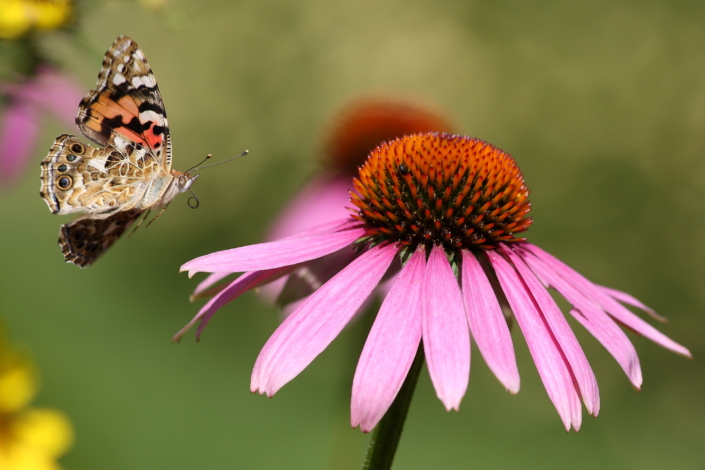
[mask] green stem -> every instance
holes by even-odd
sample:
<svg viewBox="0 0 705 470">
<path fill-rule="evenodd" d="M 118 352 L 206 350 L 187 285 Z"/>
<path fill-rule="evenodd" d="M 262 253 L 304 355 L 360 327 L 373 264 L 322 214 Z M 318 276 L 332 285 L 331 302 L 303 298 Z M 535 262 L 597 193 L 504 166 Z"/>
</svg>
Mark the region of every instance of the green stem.
<svg viewBox="0 0 705 470">
<path fill-rule="evenodd" d="M 391 468 L 414 392 L 424 362 L 423 345 L 421 344 L 418 349 L 414 360 L 407 376 L 400 390 L 391 406 L 373 432 L 364 465 L 362 470 L 387 470 Z"/>
</svg>

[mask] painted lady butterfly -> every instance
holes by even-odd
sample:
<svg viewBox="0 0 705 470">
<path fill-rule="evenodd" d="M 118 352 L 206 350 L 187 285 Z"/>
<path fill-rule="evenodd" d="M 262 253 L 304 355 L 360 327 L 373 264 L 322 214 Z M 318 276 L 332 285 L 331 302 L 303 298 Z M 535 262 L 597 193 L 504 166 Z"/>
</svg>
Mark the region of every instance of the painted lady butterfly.
<svg viewBox="0 0 705 470">
<path fill-rule="evenodd" d="M 100 149 L 85 144 L 73 136 L 64 134 L 58 137 L 41 165 L 41 196 L 55 215 L 82 212 L 88 214 L 61 226 L 59 242 L 66 260 L 83 268 L 91 264 L 121 236 L 142 214 L 146 218 L 150 209 L 165 208 L 177 194 L 188 190 L 198 175 L 171 170 L 172 150 L 166 114 L 158 86 L 143 52 L 135 42 L 128 37 L 119 36 L 105 55 L 95 90 L 87 94 L 80 103 L 76 122 L 84 135 L 104 146 Z"/>
</svg>

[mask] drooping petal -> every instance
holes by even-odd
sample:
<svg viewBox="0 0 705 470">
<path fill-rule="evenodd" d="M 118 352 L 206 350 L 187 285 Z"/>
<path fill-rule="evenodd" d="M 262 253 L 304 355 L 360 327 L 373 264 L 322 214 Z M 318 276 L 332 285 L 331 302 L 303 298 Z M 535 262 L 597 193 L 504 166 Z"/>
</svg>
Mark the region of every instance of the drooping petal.
<svg viewBox="0 0 705 470">
<path fill-rule="evenodd" d="M 617 361 L 635 387 L 639 389 L 642 383 L 642 376 L 639 359 L 635 349 L 622 329 L 599 307 L 564 279 L 555 273 L 541 260 L 531 255 L 522 258 L 546 285 L 553 287 L 572 304 L 571 315 L 587 329 L 612 355 Z"/>
<path fill-rule="evenodd" d="M 39 124 L 36 106 L 23 100 L 16 100 L 6 106 L 0 125 L 0 182 L 7 183 L 14 181 L 30 161 L 39 129 Z"/>
<path fill-rule="evenodd" d="M 582 309 L 572 308 L 570 311 L 571 315 L 589 331 L 608 351 L 616 360 L 625 373 L 635 389 L 640 390 L 643 382 L 643 378 L 639 358 L 633 345 L 629 340 L 624 333 L 612 319 L 600 309 Z"/>
<path fill-rule="evenodd" d="M 252 374 L 251 391 L 271 396 L 285 384 L 301 372 L 338 335 L 379 282 L 394 258 L 398 248 L 393 245 L 375 247 L 364 253 L 310 296 L 304 303 L 283 322 L 266 343 L 257 360 Z"/>
<path fill-rule="evenodd" d="M 234 273 L 226 272 L 220 272 L 218 273 L 212 273 L 199 283 L 193 293 L 190 297 L 190 301 L 193 302 L 194 299 L 200 297 L 202 293 L 221 280 Z"/>
<path fill-rule="evenodd" d="M 688 349 L 672 340 L 627 309 L 613 298 L 583 276 L 553 256 L 533 244 L 523 243 L 522 247 L 545 262 L 552 270 L 558 274 L 606 311 L 610 315 L 627 327 L 651 340 L 660 346 L 687 357 L 692 357 Z"/>
<path fill-rule="evenodd" d="M 510 393 L 515 394 L 519 391 L 520 381 L 513 345 L 508 325 L 493 289 L 477 258 L 469 250 L 462 250 L 462 292 L 471 333 L 486 363 L 498 379 Z"/>
<path fill-rule="evenodd" d="M 504 245 L 501 252 L 508 257 L 524 281 L 532 296 L 536 300 L 546 322 L 567 360 L 579 387 L 584 402 L 589 414 L 597 416 L 599 412 L 600 404 L 598 384 L 590 365 L 568 322 L 546 289 L 518 254 Z"/>
<path fill-rule="evenodd" d="M 668 319 L 644 304 L 634 297 L 627 293 L 601 285 L 596 285 L 596 287 L 606 293 L 620 302 L 636 307 L 640 309 L 656 320 L 662 323 L 668 323 Z"/>
<path fill-rule="evenodd" d="M 194 259 L 186 263 L 181 267 L 181 271 L 189 270 L 189 277 L 198 272 L 240 272 L 266 270 L 292 265 L 318 258 L 339 250 L 353 242 L 364 234 L 364 229 L 351 229 L 343 231 L 297 238 L 293 238 L 277 241 L 246 246 L 213 253 Z"/>
<path fill-rule="evenodd" d="M 271 270 L 247 272 L 240 276 L 212 298 L 206 303 L 192 320 L 173 337 L 172 342 L 179 342 L 183 336 L 195 323 L 201 321 L 196 334 L 196 340 L 199 341 L 201 333 L 218 309 L 238 297 L 243 293 L 249 290 L 267 282 L 290 271 L 292 267 L 284 267 Z"/>
<path fill-rule="evenodd" d="M 572 427 L 577 431 L 580 427 L 582 419 L 580 397 L 573 382 L 573 378 L 568 365 L 536 304 L 516 270 L 503 258 L 493 250 L 486 253 L 496 273 L 497 277 L 524 335 L 530 352 L 549 397 L 556 408 L 567 431 Z"/>
<path fill-rule="evenodd" d="M 442 247 L 435 246 L 432 250 L 428 261 L 424 283 L 423 314 L 423 338 L 425 355 L 430 376 L 437 394 L 447 410 L 458 409 L 468 385 L 470 368 L 470 339 L 468 322 L 459 285 Z"/>
<path fill-rule="evenodd" d="M 388 410 L 401 387 L 412 364 L 421 339 L 422 331 L 421 317 L 422 313 L 422 296 L 426 261 L 424 248 L 420 247 L 415 252 L 396 278 L 379 311 L 367 339 L 357 366 L 352 387 L 351 416 L 351 427 L 360 426 L 363 432 L 371 431 Z"/>
</svg>

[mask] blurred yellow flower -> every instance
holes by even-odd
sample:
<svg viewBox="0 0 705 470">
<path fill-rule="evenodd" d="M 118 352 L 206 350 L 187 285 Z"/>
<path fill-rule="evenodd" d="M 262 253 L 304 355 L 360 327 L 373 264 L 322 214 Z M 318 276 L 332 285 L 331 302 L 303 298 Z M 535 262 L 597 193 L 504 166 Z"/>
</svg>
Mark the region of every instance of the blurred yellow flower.
<svg viewBox="0 0 705 470">
<path fill-rule="evenodd" d="M 0 39 L 13 39 L 33 30 L 46 30 L 59 28 L 69 23 L 73 17 L 74 5 L 74 0 L 0 0 Z"/>
<path fill-rule="evenodd" d="M 67 451 L 73 440 L 73 430 L 67 417 L 61 412 L 49 409 L 27 408 L 37 391 L 37 375 L 33 364 L 23 355 L 0 338 L 0 470 L 59 470 L 56 459 Z"/>
</svg>

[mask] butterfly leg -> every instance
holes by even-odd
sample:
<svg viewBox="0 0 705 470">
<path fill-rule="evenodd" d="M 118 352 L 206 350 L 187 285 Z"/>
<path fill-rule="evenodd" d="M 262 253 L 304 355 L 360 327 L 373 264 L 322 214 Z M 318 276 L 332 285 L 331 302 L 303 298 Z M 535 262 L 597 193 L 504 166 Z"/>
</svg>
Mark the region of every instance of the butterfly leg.
<svg viewBox="0 0 705 470">
<path fill-rule="evenodd" d="M 148 209 L 143 215 L 132 230 L 128 236 L 128 238 L 132 236 L 137 229 L 141 226 L 144 221 L 149 215 L 152 209 Z"/>
<path fill-rule="evenodd" d="M 146 227 L 148 227 L 152 223 L 160 216 L 165 212 L 169 204 L 165 204 L 158 214 L 147 223 Z"/>
</svg>

